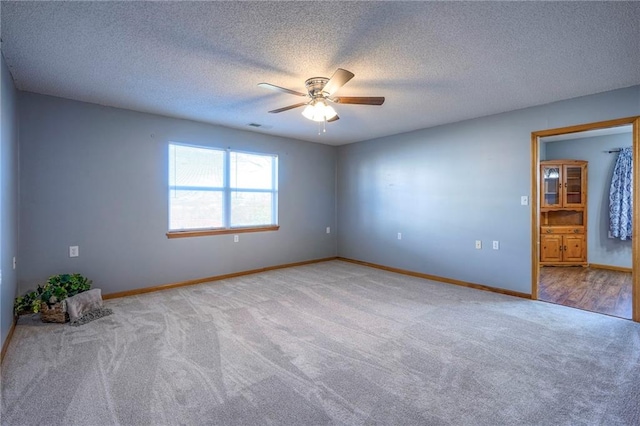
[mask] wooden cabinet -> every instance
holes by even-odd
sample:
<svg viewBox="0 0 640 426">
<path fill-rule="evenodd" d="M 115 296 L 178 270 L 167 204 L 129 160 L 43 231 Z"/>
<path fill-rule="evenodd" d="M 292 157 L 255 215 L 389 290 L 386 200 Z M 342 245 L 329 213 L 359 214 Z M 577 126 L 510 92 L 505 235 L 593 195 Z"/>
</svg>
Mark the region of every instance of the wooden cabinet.
<svg viewBox="0 0 640 426">
<path fill-rule="evenodd" d="M 563 261 L 566 262 L 586 263 L 586 254 L 585 235 L 563 235 L 563 251 L 562 249 L 563 257 Z"/>
<path fill-rule="evenodd" d="M 562 253 L 563 235 L 541 235 L 540 248 L 540 263 L 558 262 L 562 262 Z"/>
<path fill-rule="evenodd" d="M 564 160 L 560 161 L 553 160 L 541 162 L 541 208 L 585 208 L 586 204 L 586 181 L 587 165 L 585 161 L 571 160 Z"/>
<path fill-rule="evenodd" d="M 587 246 L 586 242 L 587 220 L 587 162 L 578 160 L 552 160 L 540 162 L 540 209 L 541 213 L 540 246 L 540 265 L 587 265 Z"/>
<path fill-rule="evenodd" d="M 570 235 L 553 234 L 549 235 L 541 235 L 541 250 L 540 261 L 544 264 L 583 264 L 586 260 L 586 248 L 584 235 Z"/>
</svg>

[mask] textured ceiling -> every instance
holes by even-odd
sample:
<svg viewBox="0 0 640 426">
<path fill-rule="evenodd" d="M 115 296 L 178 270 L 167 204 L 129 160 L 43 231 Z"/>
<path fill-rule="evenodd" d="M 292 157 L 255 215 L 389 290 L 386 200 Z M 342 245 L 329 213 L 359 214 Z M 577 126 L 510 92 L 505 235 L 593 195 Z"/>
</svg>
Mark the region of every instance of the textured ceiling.
<svg viewBox="0 0 640 426">
<path fill-rule="evenodd" d="M 338 145 L 640 84 L 640 2 L 192 2 L 1 2 L 2 49 L 18 89 L 27 91 L 194 120 L 316 142 Z M 384 96 L 387 100 L 383 106 L 335 105 L 341 120 L 327 124 L 327 133 L 318 135 L 318 125 L 301 116 L 301 108 L 270 115 L 267 111 L 299 102 L 301 98 L 260 88 L 257 83 L 266 82 L 303 92 L 305 79 L 315 76 L 329 76 L 339 67 L 352 71 L 356 76 L 336 93 L 343 96 Z M 247 126 L 250 122 L 264 125 L 258 129 Z"/>
</svg>

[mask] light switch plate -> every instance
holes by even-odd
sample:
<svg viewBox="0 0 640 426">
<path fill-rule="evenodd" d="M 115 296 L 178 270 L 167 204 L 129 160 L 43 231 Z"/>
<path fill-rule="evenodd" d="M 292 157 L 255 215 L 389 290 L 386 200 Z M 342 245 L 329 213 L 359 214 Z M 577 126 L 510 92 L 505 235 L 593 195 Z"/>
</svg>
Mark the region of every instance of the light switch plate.
<svg viewBox="0 0 640 426">
<path fill-rule="evenodd" d="M 521 205 L 525 206 L 528 205 L 528 196 L 524 195 L 526 196 L 521 196 Z"/>
</svg>

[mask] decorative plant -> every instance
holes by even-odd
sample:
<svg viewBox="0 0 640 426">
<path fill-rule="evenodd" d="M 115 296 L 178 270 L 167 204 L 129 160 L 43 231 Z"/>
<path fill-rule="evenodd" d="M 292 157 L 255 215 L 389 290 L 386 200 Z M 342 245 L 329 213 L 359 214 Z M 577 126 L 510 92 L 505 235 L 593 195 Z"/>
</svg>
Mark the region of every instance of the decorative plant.
<svg viewBox="0 0 640 426">
<path fill-rule="evenodd" d="M 92 281 L 88 279 L 80 274 L 75 274 L 62 274 L 51 276 L 44 285 L 39 285 L 35 291 L 31 291 L 22 296 L 16 298 L 14 304 L 14 313 L 18 315 L 31 312 L 37 313 L 40 309 L 41 301 L 51 306 L 67 298 L 90 289 Z"/>
</svg>

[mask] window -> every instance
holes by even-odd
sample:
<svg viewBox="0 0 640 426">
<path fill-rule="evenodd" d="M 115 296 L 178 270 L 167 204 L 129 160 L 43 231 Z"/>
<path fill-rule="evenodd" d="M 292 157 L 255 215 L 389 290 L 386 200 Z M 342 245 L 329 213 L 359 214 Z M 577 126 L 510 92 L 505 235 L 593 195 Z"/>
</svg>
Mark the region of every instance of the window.
<svg viewBox="0 0 640 426">
<path fill-rule="evenodd" d="M 169 144 L 169 232 L 168 237 L 207 235 L 218 233 L 245 232 L 277 229 L 277 191 L 278 159 L 277 155 L 252 153 L 176 144 Z"/>
</svg>

